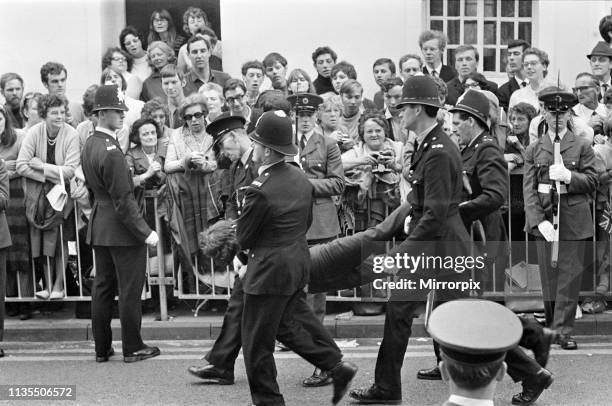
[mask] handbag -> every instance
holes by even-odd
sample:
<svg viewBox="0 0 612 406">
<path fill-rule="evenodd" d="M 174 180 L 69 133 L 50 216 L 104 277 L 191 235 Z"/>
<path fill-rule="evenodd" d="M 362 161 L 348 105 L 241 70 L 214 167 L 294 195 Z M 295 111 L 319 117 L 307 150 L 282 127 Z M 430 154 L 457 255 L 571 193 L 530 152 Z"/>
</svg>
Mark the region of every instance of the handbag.
<svg viewBox="0 0 612 406">
<path fill-rule="evenodd" d="M 59 175 L 60 179 L 60 183 L 53 186 L 50 191 L 45 195 L 50 204 L 53 209 L 58 212 L 62 211 L 66 203 L 68 198 L 65 186 L 64 181 L 63 175 L 60 167 L 58 167 Z"/>
</svg>

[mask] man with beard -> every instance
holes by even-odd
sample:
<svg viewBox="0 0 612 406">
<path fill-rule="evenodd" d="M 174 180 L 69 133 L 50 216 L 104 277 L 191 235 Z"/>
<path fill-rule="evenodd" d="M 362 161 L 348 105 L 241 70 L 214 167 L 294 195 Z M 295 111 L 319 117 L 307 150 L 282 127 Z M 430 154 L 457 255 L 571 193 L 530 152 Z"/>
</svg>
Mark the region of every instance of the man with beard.
<svg viewBox="0 0 612 406">
<path fill-rule="evenodd" d="M 16 73 L 9 72 L 4 74 L 0 78 L 0 92 L 6 101 L 5 107 L 7 112 L 10 116 L 14 128 L 23 128 L 24 124 L 24 118 L 21 113 L 21 103 L 23 96 L 24 89 L 22 77 Z"/>
</svg>

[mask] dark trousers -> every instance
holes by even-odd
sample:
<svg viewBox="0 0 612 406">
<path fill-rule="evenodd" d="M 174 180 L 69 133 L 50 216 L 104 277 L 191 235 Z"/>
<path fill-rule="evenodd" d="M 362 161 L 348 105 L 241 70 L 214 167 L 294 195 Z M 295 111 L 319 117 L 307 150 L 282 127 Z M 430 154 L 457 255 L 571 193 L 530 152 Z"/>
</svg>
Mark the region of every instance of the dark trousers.
<svg viewBox="0 0 612 406">
<path fill-rule="evenodd" d="M 584 257 L 586 246 L 586 241 L 559 241 L 559 248 L 558 265 L 555 270 L 551 265 L 551 252 L 552 244 L 538 237 L 537 243 L 538 258 L 547 326 L 557 331 L 561 334 L 570 334 L 573 329 L 581 282 L 582 275 L 584 268 Z"/>
<path fill-rule="evenodd" d="M 1 248 L 0 251 L 0 343 L 3 339 L 4 326 L 5 310 L 5 303 L 6 281 L 6 263 L 8 248 Z"/>
<path fill-rule="evenodd" d="M 96 268 L 96 273 L 93 285 L 92 300 L 92 326 L 95 343 L 96 354 L 105 354 L 111 346 L 112 340 L 111 322 L 114 297 L 118 285 L 119 307 L 119 313 L 121 325 L 123 355 L 140 350 L 144 347 L 140 332 L 142 315 L 141 298 L 145 280 L 146 258 L 146 245 L 117 247 L 94 246 L 94 253 Z"/>
<path fill-rule="evenodd" d="M 236 359 L 242 345 L 241 332 L 241 328 L 244 303 L 244 294 L 242 282 L 241 278 L 236 278 L 224 317 L 220 334 L 210 350 L 206 355 L 205 358 L 209 363 L 223 369 L 229 370 L 233 370 Z"/>
<path fill-rule="evenodd" d="M 242 321 L 242 334 L 243 352 L 252 399 L 255 405 L 284 405 L 284 399 L 280 392 L 276 379 L 277 373 L 273 355 L 276 337 L 287 346 L 307 361 L 323 370 L 330 370 L 341 360 L 342 356 L 340 351 L 329 334 L 316 318 L 306 303 L 305 293 L 300 290 L 291 296 L 273 295 L 244 295 L 244 307 Z"/>
</svg>

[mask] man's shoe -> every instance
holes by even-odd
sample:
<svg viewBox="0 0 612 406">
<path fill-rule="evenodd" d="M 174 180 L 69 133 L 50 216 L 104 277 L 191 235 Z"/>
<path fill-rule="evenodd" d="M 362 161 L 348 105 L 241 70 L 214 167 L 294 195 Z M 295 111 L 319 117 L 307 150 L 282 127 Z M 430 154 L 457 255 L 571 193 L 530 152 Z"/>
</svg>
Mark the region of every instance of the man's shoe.
<svg viewBox="0 0 612 406">
<path fill-rule="evenodd" d="M 374 383 L 371 387 L 363 389 L 358 389 L 351 391 L 349 395 L 352 399 L 356 400 L 358 404 L 390 404 L 392 405 L 401 404 L 402 402 L 401 394 L 397 396 L 393 396 L 390 394 L 382 390 Z"/>
<path fill-rule="evenodd" d="M 234 384 L 234 376 L 233 371 L 221 369 L 211 364 L 209 364 L 201 367 L 197 366 L 192 366 L 188 368 L 188 372 L 193 375 L 199 378 L 221 385 L 230 385 Z"/>
<path fill-rule="evenodd" d="M 558 337 L 557 342 L 561 347 L 562 349 L 567 350 L 576 350 L 578 347 L 576 341 L 573 339 L 568 335 L 562 335 Z"/>
<path fill-rule="evenodd" d="M 551 344 L 556 341 L 557 337 L 557 333 L 553 330 L 547 328 L 543 328 L 543 333 L 536 345 L 532 350 L 536 361 L 542 368 L 545 368 L 549 357 Z"/>
<path fill-rule="evenodd" d="M 114 348 L 111 347 L 107 352 L 105 355 L 96 355 L 96 362 L 100 363 L 103 362 L 107 362 L 111 356 L 115 355 Z"/>
<path fill-rule="evenodd" d="M 328 385 L 332 384 L 333 380 L 331 376 L 325 371 L 323 371 L 318 368 L 316 368 L 311 376 L 305 379 L 301 384 L 305 387 L 319 387 Z"/>
<path fill-rule="evenodd" d="M 4 357 L 5 355 L 4 350 L 2 349 L 0 349 L 0 358 Z"/>
<path fill-rule="evenodd" d="M 523 380 L 523 392 L 520 393 L 513 396 L 512 400 L 512 404 L 517 405 L 522 405 L 524 406 L 533 404 L 537 400 L 544 390 L 550 386 L 554 380 L 553 375 L 546 369 L 542 368 L 536 375 L 530 378 Z"/>
<path fill-rule="evenodd" d="M 124 362 L 127 363 L 135 362 L 139 361 L 158 356 L 160 352 L 159 348 L 155 347 L 146 346 L 142 349 L 131 353 L 124 354 Z"/>
<path fill-rule="evenodd" d="M 429 369 L 422 369 L 417 372 L 417 379 L 426 380 L 442 380 L 441 373 L 439 367 L 438 368 L 437 366 Z"/>
<path fill-rule="evenodd" d="M 350 362 L 345 361 L 341 361 L 329 371 L 329 373 L 333 379 L 333 394 L 332 403 L 335 405 L 343 398 L 347 391 L 352 380 L 357 372 L 358 369 L 356 365 Z"/>
</svg>

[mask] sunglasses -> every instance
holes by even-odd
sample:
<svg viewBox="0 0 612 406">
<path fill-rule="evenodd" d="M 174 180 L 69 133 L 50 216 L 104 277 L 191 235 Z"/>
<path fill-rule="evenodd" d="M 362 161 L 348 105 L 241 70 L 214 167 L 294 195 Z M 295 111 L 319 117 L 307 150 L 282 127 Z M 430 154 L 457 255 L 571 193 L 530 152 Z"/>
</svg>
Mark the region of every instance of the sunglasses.
<svg viewBox="0 0 612 406">
<path fill-rule="evenodd" d="M 200 119 L 204 116 L 204 113 L 200 112 L 197 112 L 193 114 L 185 114 L 182 118 L 186 121 L 191 121 L 193 118 Z"/>
</svg>

